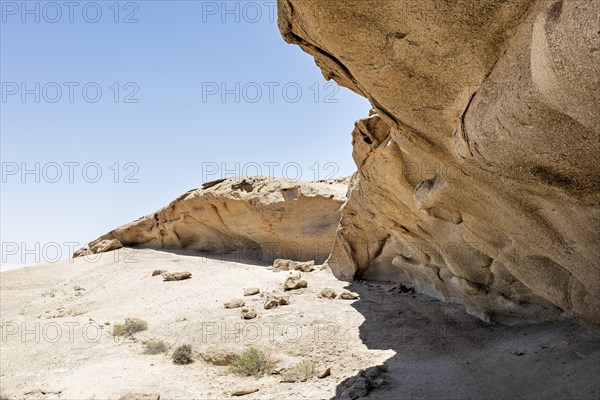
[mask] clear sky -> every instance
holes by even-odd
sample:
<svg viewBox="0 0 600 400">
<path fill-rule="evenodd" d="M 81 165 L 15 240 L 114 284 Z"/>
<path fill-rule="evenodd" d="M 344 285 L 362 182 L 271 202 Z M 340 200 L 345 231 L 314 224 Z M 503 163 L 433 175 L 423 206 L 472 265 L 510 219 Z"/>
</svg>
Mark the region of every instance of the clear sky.
<svg viewBox="0 0 600 400">
<path fill-rule="evenodd" d="M 286 44 L 278 33 L 274 1 L 145 1 L 131 2 L 101 1 L 91 2 L 1 1 L 0 78 L 2 89 L 0 117 L 2 174 L 1 207 L 2 264 L 48 262 L 69 256 L 71 243 L 83 244 L 117 226 L 159 209 L 186 190 L 200 186 L 203 181 L 239 174 L 285 175 L 290 179 L 310 179 L 349 175 L 356 170 L 351 158 L 351 131 L 355 120 L 368 114 L 369 102 L 346 89 L 325 81 L 312 58 L 296 46 Z"/>
</svg>

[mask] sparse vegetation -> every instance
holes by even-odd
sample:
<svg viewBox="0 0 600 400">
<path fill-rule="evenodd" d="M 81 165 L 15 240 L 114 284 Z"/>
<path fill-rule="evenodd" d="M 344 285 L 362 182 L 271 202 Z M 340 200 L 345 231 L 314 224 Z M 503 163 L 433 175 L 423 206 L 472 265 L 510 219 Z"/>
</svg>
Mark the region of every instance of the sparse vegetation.
<svg viewBox="0 0 600 400">
<path fill-rule="evenodd" d="M 192 349 L 191 345 L 182 345 L 177 348 L 173 353 L 172 358 L 174 363 L 181 365 L 189 364 L 193 362 L 192 353 Z"/>
<path fill-rule="evenodd" d="M 257 378 L 267 373 L 269 373 L 273 366 L 273 363 L 269 354 L 262 350 L 255 347 L 249 347 L 231 364 L 229 368 L 232 373 L 244 376 L 253 376 Z"/>
<path fill-rule="evenodd" d="M 126 318 L 124 324 L 115 324 L 113 330 L 113 336 L 119 336 L 132 337 L 136 333 L 147 330 L 148 325 L 146 321 L 136 318 Z"/>
<path fill-rule="evenodd" d="M 159 354 L 167 352 L 168 348 L 167 344 L 161 340 L 151 340 L 143 342 L 144 346 L 144 354 L 155 355 L 155 354 Z"/>
<path fill-rule="evenodd" d="M 308 360 L 303 360 L 291 369 L 294 372 L 300 373 L 305 375 L 307 379 L 309 379 L 315 376 L 317 372 L 316 369 L 317 365 L 315 362 Z"/>
</svg>

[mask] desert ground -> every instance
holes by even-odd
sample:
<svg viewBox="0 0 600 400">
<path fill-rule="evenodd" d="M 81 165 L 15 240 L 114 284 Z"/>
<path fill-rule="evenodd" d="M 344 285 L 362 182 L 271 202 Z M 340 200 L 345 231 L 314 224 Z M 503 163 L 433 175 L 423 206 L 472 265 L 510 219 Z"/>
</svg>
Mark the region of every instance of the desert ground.
<svg viewBox="0 0 600 400">
<path fill-rule="evenodd" d="M 244 260 L 234 255 L 208 255 L 191 251 L 163 251 L 124 248 L 97 256 L 8 271 L 0 274 L 2 332 L 0 374 L 2 397 L 10 399 L 117 399 L 132 393 L 159 395 L 161 399 L 229 399 L 236 390 L 258 391 L 243 396 L 250 399 L 324 399 L 354 395 L 349 389 L 361 370 L 380 365 L 381 374 L 377 386 L 372 388 L 366 397 L 376 399 L 470 399 L 493 398 L 516 399 L 598 399 L 600 391 L 600 341 L 588 331 L 569 321 L 512 327 L 488 324 L 466 314 L 460 305 L 448 305 L 385 282 L 346 282 L 337 280 L 326 267 L 316 266 L 315 271 L 301 274 L 308 284 L 306 288 L 282 292 L 285 279 L 298 271 L 274 271 L 267 265 Z M 260 378 L 235 376 L 227 367 L 206 362 L 223 354 L 240 353 L 250 345 L 267 351 L 274 362 L 271 373 Z M 283 383 L 283 373 L 303 361 L 315 362 L 317 373 L 331 367 L 331 375 L 324 378 L 312 377 L 303 382 Z M 111 335 L 114 325 L 132 317 L 147 321 L 148 328 L 128 339 Z M 172 363 L 171 351 L 182 343 L 192 345 L 194 362 L 186 366 Z M 240 309 L 226 309 L 224 303 L 238 298 L 257 311 L 257 318 L 247 320 L 240 318 Z M 155 355 L 143 354 L 143 342 L 152 339 L 162 340 L 170 346 L 167 353 Z M 265 294 L 272 292 L 289 295 L 290 304 L 264 310 Z M 354 300 L 320 298 L 319 293 L 325 288 L 357 293 L 361 298 Z M 156 269 L 172 272 L 190 271 L 191 279 L 165 282 L 160 275 L 151 276 Z M 262 293 L 244 297 L 243 290 L 255 286 Z"/>
</svg>

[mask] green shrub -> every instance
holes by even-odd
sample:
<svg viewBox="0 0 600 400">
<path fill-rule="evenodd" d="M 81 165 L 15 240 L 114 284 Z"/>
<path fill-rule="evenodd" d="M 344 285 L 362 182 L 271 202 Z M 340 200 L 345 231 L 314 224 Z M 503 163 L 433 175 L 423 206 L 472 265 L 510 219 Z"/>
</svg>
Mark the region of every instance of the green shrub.
<svg viewBox="0 0 600 400">
<path fill-rule="evenodd" d="M 148 354 L 152 355 L 159 354 L 167 352 L 168 348 L 167 344 L 161 340 L 148 340 L 150 341 L 143 342 L 144 346 L 144 354 Z"/>
<path fill-rule="evenodd" d="M 133 337 L 134 334 L 138 332 L 147 330 L 148 325 L 146 321 L 136 318 L 126 318 L 124 324 L 115 324 L 113 330 L 113 335 L 118 336 Z"/>
<path fill-rule="evenodd" d="M 229 368 L 232 373 L 243 376 L 253 376 L 257 378 L 267 373 L 269 373 L 273 366 L 273 364 L 268 353 L 255 347 L 249 347 L 231 364 Z"/>
<path fill-rule="evenodd" d="M 173 353 L 172 358 L 174 363 L 182 365 L 189 364 L 193 362 L 192 353 L 192 349 L 191 345 L 182 345 L 177 348 Z"/>
<path fill-rule="evenodd" d="M 314 362 L 307 360 L 303 360 L 291 369 L 293 372 L 297 372 L 305 375 L 307 379 L 308 378 L 311 378 L 315 376 L 317 372 L 316 369 L 317 364 Z"/>
</svg>

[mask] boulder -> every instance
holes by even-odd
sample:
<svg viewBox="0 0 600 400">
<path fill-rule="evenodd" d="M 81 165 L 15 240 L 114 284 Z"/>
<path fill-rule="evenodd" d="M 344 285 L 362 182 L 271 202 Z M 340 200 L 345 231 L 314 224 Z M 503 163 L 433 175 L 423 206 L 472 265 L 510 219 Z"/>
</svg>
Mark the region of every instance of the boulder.
<svg viewBox="0 0 600 400">
<path fill-rule="evenodd" d="M 598 32 L 599 1 L 492 0 L 453 2 L 426 0 L 336 2 L 315 0 L 279 0 L 278 25 L 284 38 L 312 55 L 325 76 L 369 99 L 373 108 L 369 116 L 356 122 L 353 133 L 353 157 L 358 169 L 350 184 L 349 195 L 328 264 L 339 279 L 371 279 L 401 283 L 444 301 L 464 303 L 469 314 L 510 324 L 555 319 L 566 313 L 589 327 L 600 328 L 600 153 L 600 40 Z"/>
<path fill-rule="evenodd" d="M 329 255 L 334 241 L 341 213 L 340 209 L 346 199 L 348 179 L 324 180 L 314 182 L 292 181 L 281 178 L 257 176 L 222 179 L 206 183 L 199 189 L 190 190 L 177 198 L 168 205 L 154 213 L 117 228 L 90 243 L 88 247 L 92 249 L 105 240 L 117 240 L 125 246 L 135 246 L 158 249 L 187 249 L 219 254 L 233 254 L 242 259 L 246 258 L 268 262 L 281 258 L 292 258 L 296 260 L 315 260 L 322 263 Z"/>
</svg>

